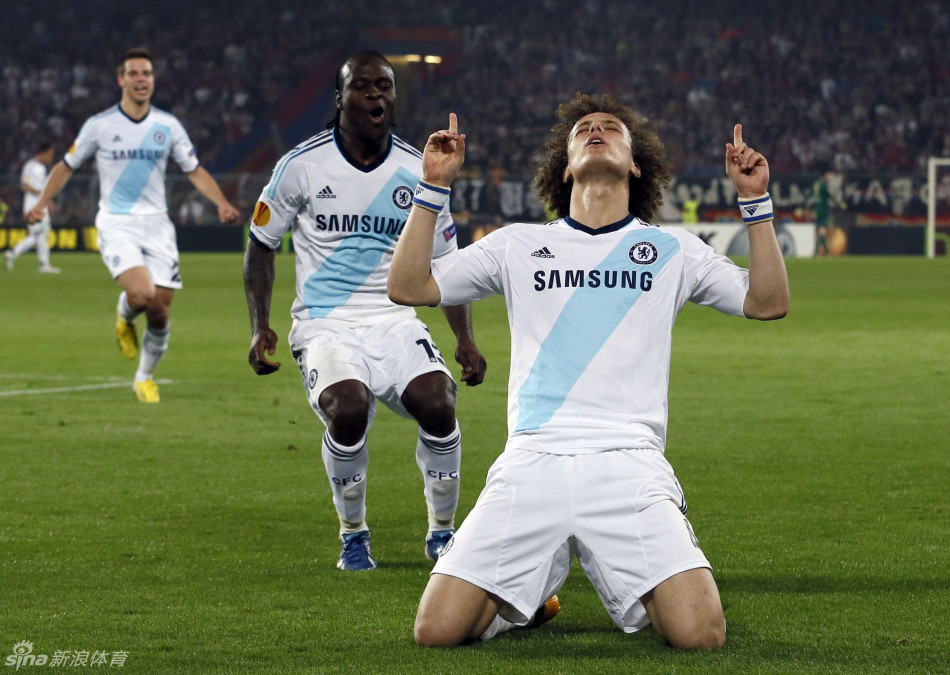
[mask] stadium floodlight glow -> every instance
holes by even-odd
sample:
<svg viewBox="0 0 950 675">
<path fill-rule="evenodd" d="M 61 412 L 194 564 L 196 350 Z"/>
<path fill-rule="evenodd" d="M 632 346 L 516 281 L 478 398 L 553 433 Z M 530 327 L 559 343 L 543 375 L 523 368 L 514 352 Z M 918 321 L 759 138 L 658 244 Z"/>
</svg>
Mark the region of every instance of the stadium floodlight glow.
<svg viewBox="0 0 950 675">
<path fill-rule="evenodd" d="M 418 54 L 397 54 L 393 55 L 385 55 L 386 59 L 394 65 L 402 65 L 421 62 L 422 56 Z"/>
<path fill-rule="evenodd" d="M 950 166 L 950 158 L 942 158 L 932 157 L 928 159 L 927 221 L 925 241 L 925 255 L 929 258 L 934 258 L 936 254 L 936 218 L 937 192 L 937 184 L 936 175 L 938 166 Z"/>
<path fill-rule="evenodd" d="M 401 54 L 394 55 L 385 55 L 390 62 L 395 65 L 399 65 L 419 63 L 434 64 L 442 64 L 442 57 L 439 55 L 402 54 Z"/>
</svg>

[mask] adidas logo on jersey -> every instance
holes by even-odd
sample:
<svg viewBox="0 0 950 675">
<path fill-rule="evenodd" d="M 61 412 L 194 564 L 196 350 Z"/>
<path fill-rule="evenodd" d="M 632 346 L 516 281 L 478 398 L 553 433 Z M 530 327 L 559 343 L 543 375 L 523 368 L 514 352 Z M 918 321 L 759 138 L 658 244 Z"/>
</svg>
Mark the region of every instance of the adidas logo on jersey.
<svg viewBox="0 0 950 675">
<path fill-rule="evenodd" d="M 533 257 L 548 258 L 552 258 L 556 257 L 554 256 L 547 247 L 544 247 L 530 254 Z"/>
<path fill-rule="evenodd" d="M 320 191 L 314 196 L 319 199 L 335 199 L 336 196 L 328 185 Z"/>
<path fill-rule="evenodd" d="M 121 142 L 121 137 L 117 134 L 112 140 L 112 142 Z"/>
</svg>

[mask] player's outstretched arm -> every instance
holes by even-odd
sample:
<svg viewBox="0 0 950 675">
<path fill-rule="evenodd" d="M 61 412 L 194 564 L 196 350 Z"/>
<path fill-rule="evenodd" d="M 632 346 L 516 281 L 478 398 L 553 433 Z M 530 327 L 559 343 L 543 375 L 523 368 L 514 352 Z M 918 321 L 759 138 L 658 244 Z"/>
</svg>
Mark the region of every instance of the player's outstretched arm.
<svg viewBox="0 0 950 675">
<path fill-rule="evenodd" d="M 749 289 L 744 302 L 745 317 L 763 320 L 780 319 L 788 313 L 790 302 L 790 292 L 784 260 L 775 232 L 773 220 L 769 219 L 748 226 L 750 245 L 749 276 Z M 726 144 L 725 163 L 726 172 L 736 188 L 740 199 L 752 199 L 766 196 L 770 174 L 768 164 L 764 156 L 747 145 L 742 139 L 742 124 L 736 124 L 734 130 L 734 142 Z"/>
<path fill-rule="evenodd" d="M 244 260 L 244 286 L 249 311 L 252 335 L 248 359 L 251 366 L 258 375 L 265 375 L 277 371 L 281 366 L 280 362 L 272 361 L 266 357 L 275 355 L 278 336 L 269 326 L 269 317 L 275 271 L 275 253 L 260 246 L 249 239 Z"/>
<path fill-rule="evenodd" d="M 189 179 L 199 192 L 216 205 L 220 222 L 235 223 L 240 219 L 240 213 L 227 199 L 213 177 L 203 167 L 199 166 L 187 175 Z"/>
<path fill-rule="evenodd" d="M 61 160 L 52 169 L 38 201 L 34 207 L 26 213 L 26 219 L 29 224 L 34 224 L 43 220 L 45 216 L 45 210 L 49 206 L 51 201 L 63 190 L 73 174 L 73 170 Z"/>
<path fill-rule="evenodd" d="M 420 189 L 426 195 L 424 183 L 436 189 L 429 192 L 446 191 L 464 162 L 465 134 L 458 134 L 458 122 L 455 113 L 449 115 L 449 128 L 431 134 L 424 149 L 423 158 L 423 177 L 404 229 L 397 242 L 389 273 L 388 284 L 389 297 L 394 303 L 413 306 L 435 306 L 441 301 L 441 293 L 430 272 L 434 231 L 439 209 L 420 205 L 418 195 Z"/>
</svg>

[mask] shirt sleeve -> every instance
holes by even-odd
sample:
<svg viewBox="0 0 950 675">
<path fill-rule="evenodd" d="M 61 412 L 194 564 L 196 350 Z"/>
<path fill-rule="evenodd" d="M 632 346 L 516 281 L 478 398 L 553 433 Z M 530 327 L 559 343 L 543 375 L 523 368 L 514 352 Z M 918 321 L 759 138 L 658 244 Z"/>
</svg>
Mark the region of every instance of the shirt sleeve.
<svg viewBox="0 0 950 675">
<path fill-rule="evenodd" d="M 64 163 L 72 170 L 76 170 L 86 161 L 95 154 L 98 149 L 98 140 L 96 132 L 97 125 L 93 119 L 88 119 L 82 126 L 78 135 L 72 145 L 63 158 Z"/>
<path fill-rule="evenodd" d="M 22 168 L 20 181 L 21 185 L 25 185 L 35 191 L 41 191 L 43 187 L 42 175 L 36 162 L 28 161 Z"/>
<path fill-rule="evenodd" d="M 450 253 L 458 250 L 457 237 L 457 228 L 451 216 L 450 203 L 448 200 L 438 216 L 435 229 L 433 245 L 433 258 L 438 259 Z"/>
<path fill-rule="evenodd" d="M 727 315 L 744 317 L 743 305 L 749 289 L 748 270 L 737 265 L 725 256 L 718 254 L 713 248 L 691 233 L 684 231 L 683 241 L 687 263 L 690 287 L 689 301 L 705 306 L 711 307 Z"/>
<path fill-rule="evenodd" d="M 508 238 L 504 228 L 495 231 L 471 245 L 433 260 L 431 270 L 441 294 L 441 305 L 458 305 L 504 293 L 504 261 L 508 243 Z"/>
<path fill-rule="evenodd" d="M 250 229 L 251 235 L 257 242 L 272 249 L 278 248 L 284 235 L 290 229 L 308 194 L 306 174 L 298 162 L 292 162 L 279 173 L 275 170 L 270 181 L 264 188 L 254 210 Z"/>
<path fill-rule="evenodd" d="M 186 131 L 181 123 L 176 118 L 172 132 L 172 142 L 170 155 L 185 174 L 190 173 L 196 170 L 199 164 L 195 149 Z"/>
</svg>

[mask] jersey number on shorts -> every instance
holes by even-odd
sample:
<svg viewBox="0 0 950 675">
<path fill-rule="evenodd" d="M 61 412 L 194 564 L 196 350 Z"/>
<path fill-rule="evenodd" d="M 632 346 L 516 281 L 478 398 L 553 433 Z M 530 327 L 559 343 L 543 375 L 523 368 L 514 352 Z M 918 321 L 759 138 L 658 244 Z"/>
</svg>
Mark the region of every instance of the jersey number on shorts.
<svg viewBox="0 0 950 675">
<path fill-rule="evenodd" d="M 445 362 L 438 349 L 434 344 L 425 339 L 420 339 L 415 342 L 425 350 L 430 361 L 441 363 L 444 367 Z"/>
</svg>

